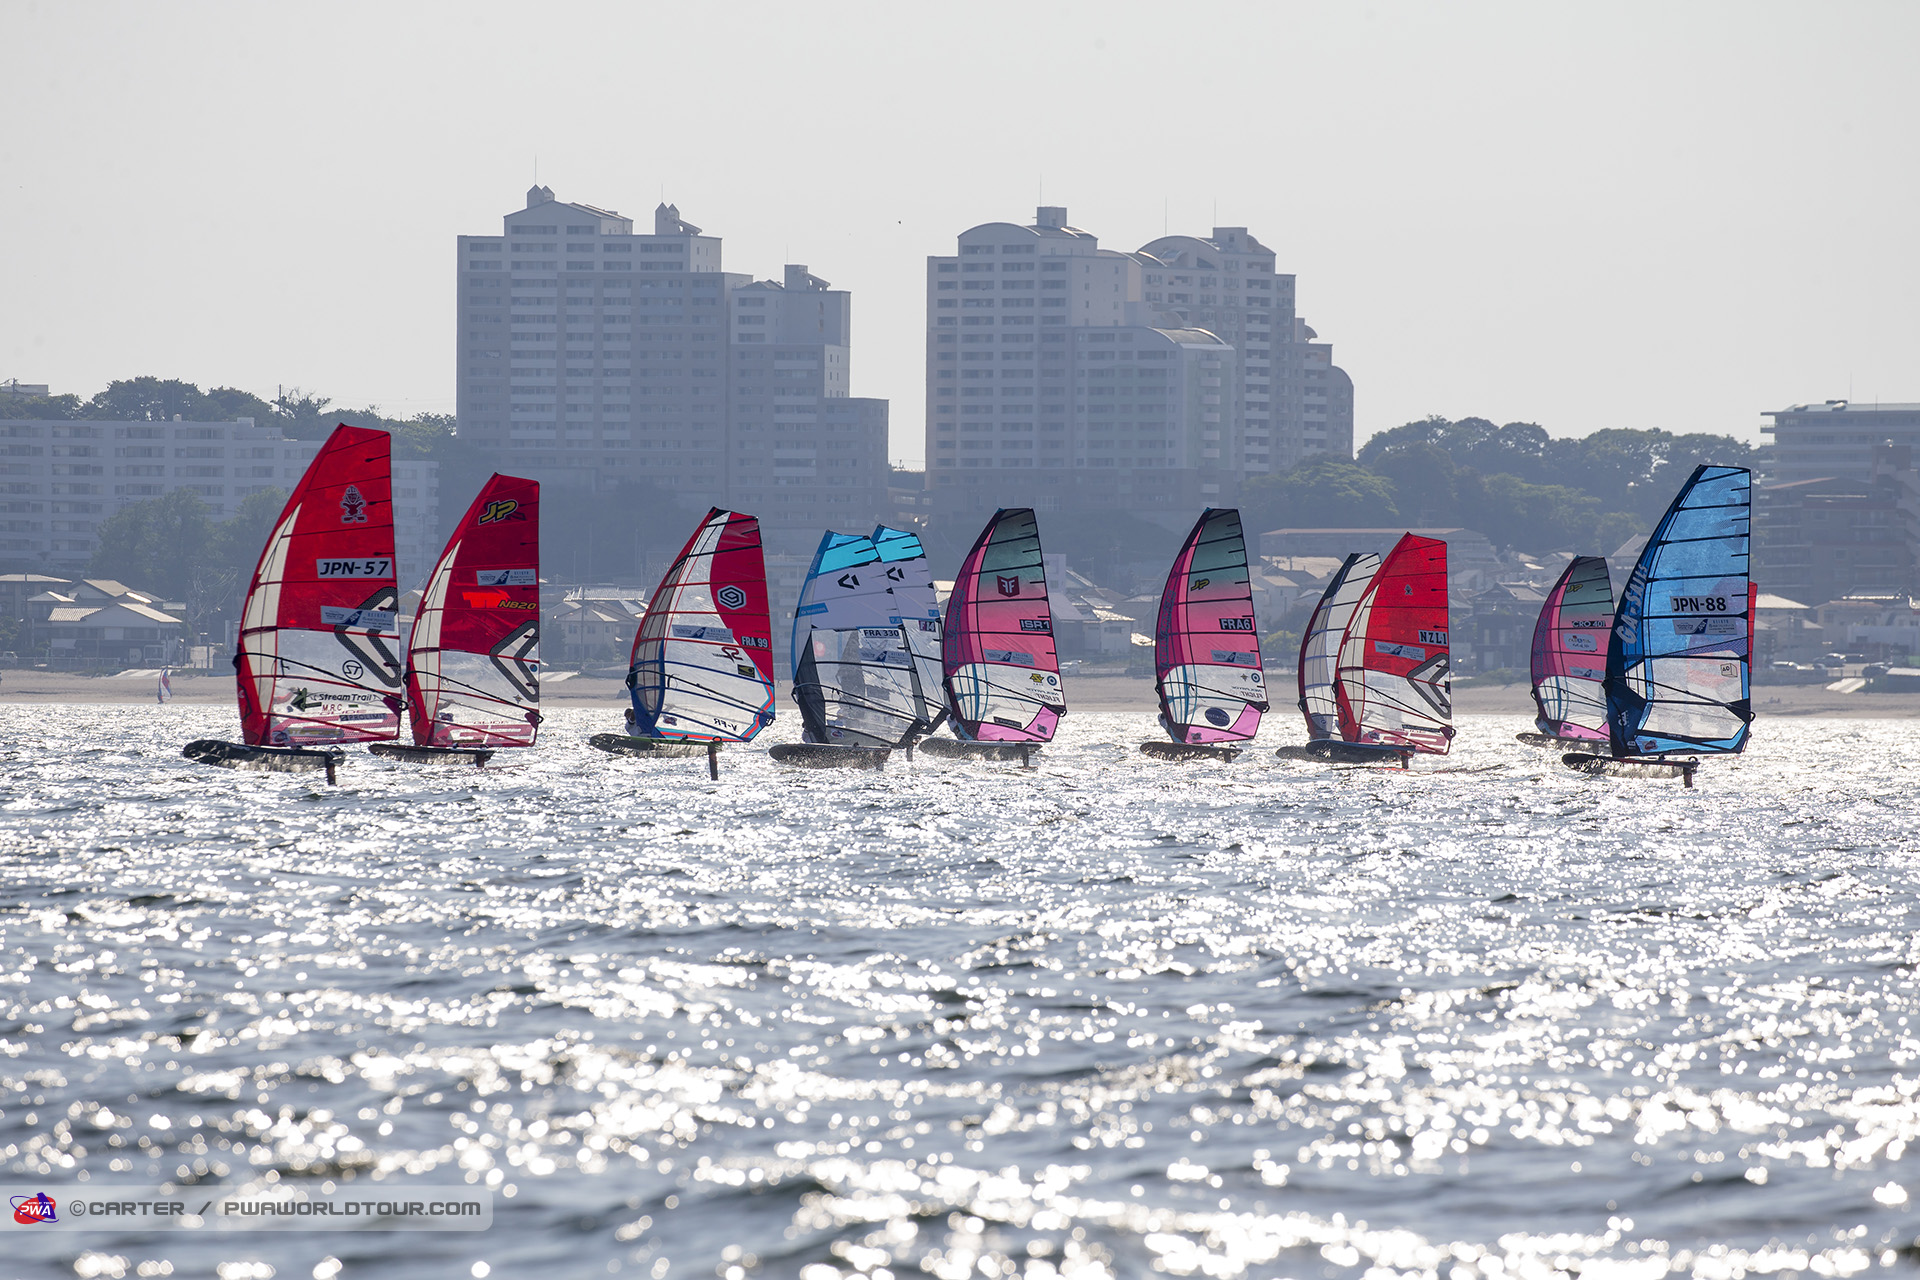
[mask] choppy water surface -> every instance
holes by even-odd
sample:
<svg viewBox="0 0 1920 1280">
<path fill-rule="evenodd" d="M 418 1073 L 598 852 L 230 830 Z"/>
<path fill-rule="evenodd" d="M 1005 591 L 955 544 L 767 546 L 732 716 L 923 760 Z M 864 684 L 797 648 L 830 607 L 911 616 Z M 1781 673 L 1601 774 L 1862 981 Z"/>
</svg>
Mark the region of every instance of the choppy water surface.
<svg viewBox="0 0 1920 1280">
<path fill-rule="evenodd" d="M 1699 786 L 1583 779 L 1511 739 L 1519 720 L 1469 720 L 1450 763 L 1490 771 L 1390 775 L 1249 759 L 1233 766 L 1154 764 L 1136 753 L 1149 717 L 1076 715 L 1037 769 L 928 760 L 873 776 L 783 771 L 756 749 L 733 751 L 717 785 L 700 762 L 616 761 L 581 744 L 616 713 L 556 712 L 547 747 L 484 774 L 351 759 L 340 784 L 195 767 L 176 755 L 184 739 L 231 732 L 221 710 L 56 707 L 13 722 L 0 756 L 0 1161 L 41 1181 L 431 1174 L 499 1187 L 495 1228 L 481 1235 L 7 1235 L 13 1264 L 78 1275 L 472 1276 L 754 1276 L 1426 1276 L 1849 1274 L 1920 1270 L 1920 1184 L 1906 1155 L 1920 1133 L 1915 808 L 1904 724 L 1764 721 L 1749 757 L 1703 767 Z"/>
</svg>

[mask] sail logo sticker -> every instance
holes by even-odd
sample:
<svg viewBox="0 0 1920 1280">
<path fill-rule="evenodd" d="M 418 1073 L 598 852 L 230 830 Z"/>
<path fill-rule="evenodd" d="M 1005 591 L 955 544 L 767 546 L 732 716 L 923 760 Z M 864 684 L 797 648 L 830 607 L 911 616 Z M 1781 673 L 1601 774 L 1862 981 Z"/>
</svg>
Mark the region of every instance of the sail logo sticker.
<svg viewBox="0 0 1920 1280">
<path fill-rule="evenodd" d="M 321 606 L 321 618 L 323 626 L 362 629 L 385 635 L 397 634 L 395 612 L 360 608 L 351 609 L 334 606 Z"/>
<path fill-rule="evenodd" d="M 1243 632 L 1253 632 L 1255 628 L 1253 617 L 1224 617 L 1219 620 L 1219 629 L 1224 631 Z"/>
<path fill-rule="evenodd" d="M 856 588 L 861 584 L 857 574 L 850 572 L 840 576 L 836 581 L 840 587 L 851 590 Z"/>
<path fill-rule="evenodd" d="M 1375 651 L 1384 655 L 1400 657 L 1419 662 L 1427 657 L 1425 650 L 1415 646 L 1375 640 Z"/>
<path fill-rule="evenodd" d="M 1734 617 L 1711 617 L 1703 615 L 1695 617 L 1676 617 L 1672 619 L 1675 635 L 1733 635 L 1739 632 L 1739 619 Z"/>
<path fill-rule="evenodd" d="M 388 558 L 375 557 L 363 559 L 321 559 L 316 561 L 316 576 L 320 578 L 388 578 L 393 576 L 393 561 Z"/>
<path fill-rule="evenodd" d="M 1604 672 L 1599 669 L 1580 667 L 1568 667 L 1568 675 L 1572 678 L 1599 681 L 1604 679 Z"/>
<path fill-rule="evenodd" d="M 997 588 L 1000 595 L 1008 597 L 1015 597 L 1020 594 L 1021 586 L 1021 579 L 1017 576 L 996 575 Z"/>
<path fill-rule="evenodd" d="M 520 505 L 516 499 L 501 499 L 490 502 L 478 517 L 476 523 L 482 525 L 500 522 L 511 518 L 526 519 L 524 515 L 515 517 Z"/>
<path fill-rule="evenodd" d="M 537 585 L 537 574 L 533 568 L 517 568 L 513 569 L 476 569 L 476 584 L 480 586 L 526 586 Z"/>
<path fill-rule="evenodd" d="M 728 609 L 737 610 L 743 608 L 747 601 L 746 593 L 738 586 L 730 584 L 720 588 L 715 594 L 715 600 L 719 605 Z"/>
<path fill-rule="evenodd" d="M 1715 612 L 1722 613 L 1730 611 L 1727 596 L 1676 596 L 1670 598 L 1671 611 L 1677 614 L 1693 613 L 1697 614 Z"/>
<path fill-rule="evenodd" d="M 340 501 L 342 513 L 341 524 L 367 523 L 368 518 L 366 501 L 356 486 L 349 484 L 343 492 Z"/>
<path fill-rule="evenodd" d="M 905 573 L 898 566 L 887 568 L 885 576 L 891 581 L 904 581 Z"/>
<path fill-rule="evenodd" d="M 1569 650 L 1584 652 L 1597 652 L 1597 637 L 1587 634 L 1571 634 L 1563 637 L 1563 646 Z"/>
<path fill-rule="evenodd" d="M 43 1192 L 30 1196 L 11 1198 L 14 1222 L 23 1225 L 33 1225 L 58 1222 L 55 1200 Z"/>
<path fill-rule="evenodd" d="M 1417 637 L 1422 644 L 1437 646 L 1445 646 L 1449 645 L 1448 633 L 1443 631 L 1418 630 Z"/>
<path fill-rule="evenodd" d="M 1037 684 L 1046 684 L 1046 677 L 1039 673 L 1034 673 L 1029 678 L 1032 683 Z"/>
<path fill-rule="evenodd" d="M 1031 632 L 1050 633 L 1050 619 L 1039 619 L 1029 618 L 1020 620 L 1020 630 L 1024 632 Z"/>
<path fill-rule="evenodd" d="M 1190 589 L 1196 591 L 1205 589 L 1210 583 L 1210 578 L 1201 578 L 1192 582 Z"/>
</svg>

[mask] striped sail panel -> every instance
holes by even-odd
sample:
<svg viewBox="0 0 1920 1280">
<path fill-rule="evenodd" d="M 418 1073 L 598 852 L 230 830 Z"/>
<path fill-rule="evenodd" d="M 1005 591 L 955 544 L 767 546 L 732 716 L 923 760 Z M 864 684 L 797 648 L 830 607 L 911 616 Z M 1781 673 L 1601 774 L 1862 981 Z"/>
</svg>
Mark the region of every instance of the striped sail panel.
<svg viewBox="0 0 1920 1280">
<path fill-rule="evenodd" d="M 257 562 L 243 610 L 234 659 L 244 741 L 250 746 L 293 746 L 397 739 L 402 673 L 397 630 L 398 597 L 391 498 L 390 437 L 387 432 L 342 425 L 327 439 L 290 496 Z"/>
<path fill-rule="evenodd" d="M 1652 534 L 1627 582 L 1608 645 L 1605 686 L 1610 747 L 1615 757 L 1685 753 L 1737 753 L 1745 747 L 1752 715 L 1750 700 L 1751 629 L 1754 593 L 1750 575 L 1750 472 L 1743 468 L 1700 465 L 1685 484 Z"/>
<path fill-rule="evenodd" d="M 1371 584 L 1380 564 L 1380 556 L 1370 552 L 1350 554 L 1330 581 L 1314 611 L 1303 637 L 1297 668 L 1299 707 L 1305 718 L 1311 740 L 1332 739 L 1340 737 L 1339 707 L 1336 695 L 1339 653 L 1355 610 Z"/>
<path fill-rule="evenodd" d="M 1453 734 L 1450 689 L 1450 649 L 1446 543 L 1407 534 L 1392 549 L 1355 610 L 1339 655 L 1336 694 L 1343 740 L 1368 745 L 1409 747 L 1421 753 L 1446 754 Z"/>
<path fill-rule="evenodd" d="M 517 747 L 533 745 L 539 724 L 539 482 L 495 473 L 460 520 L 429 577 L 410 639 L 406 677 L 412 737 L 421 746 Z"/>
<path fill-rule="evenodd" d="M 1175 741 L 1194 743 L 1241 741 L 1254 738 L 1267 705 L 1244 535 L 1237 509 L 1209 509 L 1200 516 L 1172 564 L 1161 598 L 1155 637 L 1156 682 L 1163 726 Z"/>
<path fill-rule="evenodd" d="M 1530 663 L 1531 686 L 1537 709 L 1536 724 L 1541 733 L 1568 738 L 1607 740 L 1604 682 L 1607 635 L 1613 620 L 1613 599 L 1606 559 L 1599 557 L 1575 557 L 1545 600 L 1533 636 Z"/>
<path fill-rule="evenodd" d="M 1036 519 L 1030 508 L 997 511 L 963 562 L 948 603 L 943 636 L 944 685 L 955 728 L 962 738 L 1002 742 L 1050 742 L 1065 709 Z"/>
<path fill-rule="evenodd" d="M 916 673 L 903 628 L 892 626 L 811 631 L 795 677 L 794 696 L 801 710 L 807 741 L 819 743 L 870 746 L 897 746 L 926 727 L 920 716 L 921 701 Z"/>
<path fill-rule="evenodd" d="M 892 613 L 892 599 L 878 552 L 871 538 L 862 534 L 825 533 L 802 585 L 795 612 L 790 647 L 791 670 L 797 673 L 810 630 L 835 630 L 886 625 Z"/>
<path fill-rule="evenodd" d="M 871 535 L 894 588 L 895 616 L 905 629 L 909 648 L 913 656 L 921 699 L 921 717 L 929 730 L 946 715 L 941 658 L 942 619 L 928 558 L 917 535 L 881 525 Z"/>
<path fill-rule="evenodd" d="M 635 639 L 628 677 L 639 735 L 673 740 L 747 741 L 774 719 L 770 624 L 763 552 L 758 522 L 753 516 L 713 508 L 658 585 Z"/>
</svg>

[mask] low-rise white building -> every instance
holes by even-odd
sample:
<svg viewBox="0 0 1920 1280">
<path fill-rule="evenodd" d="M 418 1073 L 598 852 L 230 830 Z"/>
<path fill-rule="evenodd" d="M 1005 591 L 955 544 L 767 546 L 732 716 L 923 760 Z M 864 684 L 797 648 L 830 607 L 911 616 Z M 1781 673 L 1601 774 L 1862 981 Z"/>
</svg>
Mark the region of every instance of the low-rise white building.
<svg viewBox="0 0 1920 1280">
<path fill-rule="evenodd" d="M 291 491 L 322 443 L 284 439 L 276 427 L 262 427 L 245 418 L 229 422 L 0 420 L 0 563 L 82 570 L 95 552 L 99 526 L 125 507 L 187 488 L 209 505 L 217 522 L 232 518 L 246 498 L 265 490 Z M 431 461 L 400 461 L 393 468 L 397 552 L 403 584 L 423 578 L 437 555 L 438 467 Z"/>
</svg>

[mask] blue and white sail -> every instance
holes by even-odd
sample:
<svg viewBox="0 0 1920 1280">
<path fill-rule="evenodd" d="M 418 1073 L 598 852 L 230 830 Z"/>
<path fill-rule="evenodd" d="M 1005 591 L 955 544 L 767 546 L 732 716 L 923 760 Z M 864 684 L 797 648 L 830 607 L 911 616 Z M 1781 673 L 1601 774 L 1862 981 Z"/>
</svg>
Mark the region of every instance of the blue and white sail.
<svg viewBox="0 0 1920 1280">
<path fill-rule="evenodd" d="M 1684 485 L 1647 542 L 1622 594 L 1609 644 L 1604 685 L 1611 753 L 1617 757 L 1741 752 L 1747 742 L 1750 722 L 1751 603 L 1750 556 L 1750 472 L 1743 468 L 1700 465 Z"/>
<path fill-rule="evenodd" d="M 795 612 L 791 649 L 795 700 L 800 706 L 809 741 L 855 745 L 895 745 L 930 728 L 933 713 L 926 706 L 938 707 L 938 623 L 933 623 L 932 693 L 922 687 L 922 674 L 911 639 L 923 623 L 916 593 L 903 591 L 916 576 L 925 580 L 924 594 L 931 598 L 932 586 L 924 571 L 913 573 L 910 556 L 888 563 L 872 536 L 827 532 L 818 547 Z M 894 537 L 888 548 L 899 558 L 907 549 Z"/>
<path fill-rule="evenodd" d="M 880 524 L 871 535 L 890 584 L 893 603 L 892 617 L 902 625 L 916 670 L 922 700 L 921 716 L 930 731 L 946 714 L 941 653 L 941 612 L 926 553 L 918 536 Z"/>
</svg>

